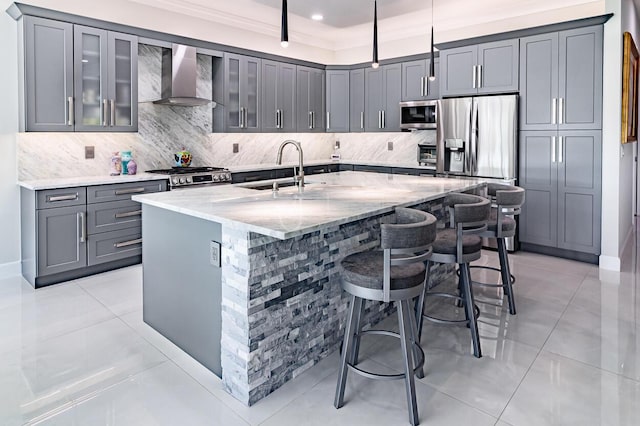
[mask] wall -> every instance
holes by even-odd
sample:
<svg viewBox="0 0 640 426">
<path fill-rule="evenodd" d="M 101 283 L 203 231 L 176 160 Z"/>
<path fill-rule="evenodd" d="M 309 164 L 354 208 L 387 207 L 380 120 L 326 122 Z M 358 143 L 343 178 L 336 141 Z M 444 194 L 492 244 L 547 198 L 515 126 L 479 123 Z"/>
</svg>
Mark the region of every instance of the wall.
<svg viewBox="0 0 640 426">
<path fill-rule="evenodd" d="M 3 160 L 0 170 L 0 233 L 1 237 L 0 252 L 0 277 L 19 274 L 20 269 L 19 265 L 20 255 L 19 222 L 19 192 L 15 183 L 17 179 L 16 152 L 16 133 L 18 129 L 17 107 L 18 103 L 17 37 L 16 24 L 8 15 L 0 13 L 0 57 L 4 58 L 0 71 L 0 92 L 2 96 L 2 102 L 0 102 L 0 156 Z M 0 10 L 6 9 L 11 3 L 10 1 L 0 0 Z"/>
</svg>

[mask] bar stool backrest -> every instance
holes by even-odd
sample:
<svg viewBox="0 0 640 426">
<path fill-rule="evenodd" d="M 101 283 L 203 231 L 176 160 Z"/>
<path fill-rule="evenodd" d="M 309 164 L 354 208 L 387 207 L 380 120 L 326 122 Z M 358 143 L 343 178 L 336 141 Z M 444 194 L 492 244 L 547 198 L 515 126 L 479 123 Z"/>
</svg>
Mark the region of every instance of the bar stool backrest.
<svg viewBox="0 0 640 426">
<path fill-rule="evenodd" d="M 497 210 L 497 217 L 496 238 L 504 238 L 502 224 L 505 216 L 512 216 L 519 215 L 521 211 L 521 207 L 525 201 L 525 191 L 523 188 L 515 186 L 501 184 L 489 183 L 487 187 L 487 193 L 494 203 Z"/>
<path fill-rule="evenodd" d="M 451 193 L 446 196 L 445 203 L 449 208 L 451 227 L 456 229 L 456 254 L 458 261 L 462 262 L 463 256 L 463 239 L 465 235 L 469 235 L 480 234 L 487 230 L 487 222 L 489 218 L 491 210 L 491 204 L 489 200 L 483 197 L 469 194 Z"/>
<path fill-rule="evenodd" d="M 390 224 L 381 224 L 381 247 L 384 251 L 383 302 L 390 302 L 390 285 L 391 267 L 426 261 L 430 258 L 432 251 L 431 245 L 436 237 L 436 217 L 430 214 L 419 210 L 407 208 L 396 208 L 396 223 Z"/>
</svg>

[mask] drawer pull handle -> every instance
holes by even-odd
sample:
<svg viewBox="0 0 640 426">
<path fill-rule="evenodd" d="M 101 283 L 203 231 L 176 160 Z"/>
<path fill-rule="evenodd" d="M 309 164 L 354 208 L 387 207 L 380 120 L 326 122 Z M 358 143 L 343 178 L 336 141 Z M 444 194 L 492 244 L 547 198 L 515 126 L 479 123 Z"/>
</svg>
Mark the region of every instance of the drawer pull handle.
<svg viewBox="0 0 640 426">
<path fill-rule="evenodd" d="M 137 238 L 139 239 L 136 239 L 128 241 L 116 243 L 114 245 L 115 248 L 121 248 L 133 245 L 142 243 L 142 238 Z"/>
<path fill-rule="evenodd" d="M 115 195 L 123 195 L 139 193 L 145 192 L 145 188 L 132 188 L 134 189 L 117 190 L 115 191 Z"/>
<path fill-rule="evenodd" d="M 66 195 L 52 196 L 48 196 L 47 199 L 48 202 L 69 201 L 73 200 L 77 200 L 79 195 L 80 194 L 76 193 L 74 194 Z"/>
<path fill-rule="evenodd" d="M 142 210 L 138 210 L 134 211 L 121 213 L 117 213 L 115 214 L 115 218 L 125 218 L 135 216 L 139 216 L 142 214 Z"/>
</svg>

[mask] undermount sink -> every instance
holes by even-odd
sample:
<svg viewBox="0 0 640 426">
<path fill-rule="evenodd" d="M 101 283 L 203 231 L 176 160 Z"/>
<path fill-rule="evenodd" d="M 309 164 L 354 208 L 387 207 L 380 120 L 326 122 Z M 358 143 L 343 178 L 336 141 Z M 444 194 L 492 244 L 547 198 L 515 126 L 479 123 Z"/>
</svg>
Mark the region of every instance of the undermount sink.
<svg viewBox="0 0 640 426">
<path fill-rule="evenodd" d="M 249 184 L 243 185 L 241 186 L 248 189 L 261 190 L 273 190 L 273 180 L 267 183 L 263 182 L 258 182 L 254 184 Z M 285 181 L 278 181 L 278 188 L 290 187 L 296 185 L 296 183 L 290 180 Z M 323 184 L 326 182 L 311 182 L 307 181 L 305 185 Z"/>
</svg>

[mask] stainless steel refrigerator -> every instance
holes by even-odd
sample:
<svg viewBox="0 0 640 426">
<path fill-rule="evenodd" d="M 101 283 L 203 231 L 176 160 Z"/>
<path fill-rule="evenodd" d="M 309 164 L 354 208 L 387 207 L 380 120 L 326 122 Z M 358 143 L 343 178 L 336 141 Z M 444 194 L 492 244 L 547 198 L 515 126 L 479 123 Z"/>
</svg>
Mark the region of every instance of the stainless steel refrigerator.
<svg viewBox="0 0 640 426">
<path fill-rule="evenodd" d="M 490 178 L 512 184 L 516 184 L 517 172 L 518 99 L 516 94 L 503 96 L 484 96 L 446 99 L 438 101 L 438 109 L 437 150 L 438 154 L 437 173 L 444 174 Z"/>
<path fill-rule="evenodd" d="M 479 177 L 491 181 L 515 185 L 517 180 L 518 95 L 504 95 L 502 96 L 485 96 L 445 99 L 438 101 L 437 158 L 437 173 L 457 176 Z M 512 238 L 507 240 L 507 248 L 514 251 L 518 248 L 517 238 Z M 495 247 L 495 241 L 485 241 L 484 246 Z"/>
</svg>

